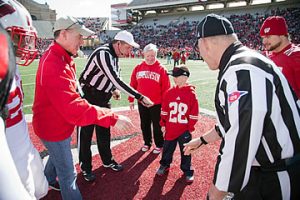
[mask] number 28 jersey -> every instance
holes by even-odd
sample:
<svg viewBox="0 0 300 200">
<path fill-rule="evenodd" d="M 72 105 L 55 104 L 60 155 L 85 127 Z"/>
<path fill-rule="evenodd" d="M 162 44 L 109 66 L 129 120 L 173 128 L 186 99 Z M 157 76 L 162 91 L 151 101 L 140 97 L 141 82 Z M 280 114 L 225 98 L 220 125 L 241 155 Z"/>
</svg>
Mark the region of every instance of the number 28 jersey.
<svg viewBox="0 0 300 200">
<path fill-rule="evenodd" d="M 187 130 L 191 132 L 195 131 L 195 124 L 197 123 L 199 110 L 198 101 L 194 86 L 187 84 L 180 88 L 177 86 L 172 87 L 166 92 L 162 102 L 161 117 L 160 125 L 165 126 L 166 130 L 165 136 L 165 140 L 173 140 L 177 138 Z"/>
</svg>

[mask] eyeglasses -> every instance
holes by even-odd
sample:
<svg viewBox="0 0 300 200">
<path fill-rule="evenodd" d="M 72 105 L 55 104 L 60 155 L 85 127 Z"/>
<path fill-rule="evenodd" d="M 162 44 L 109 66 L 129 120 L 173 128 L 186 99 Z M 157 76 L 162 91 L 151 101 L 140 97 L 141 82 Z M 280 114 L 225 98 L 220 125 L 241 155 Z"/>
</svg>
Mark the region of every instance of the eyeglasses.
<svg viewBox="0 0 300 200">
<path fill-rule="evenodd" d="M 75 22 L 69 26 L 64 30 L 66 30 L 70 29 L 73 25 L 78 24 L 81 26 L 85 24 L 84 23 L 82 20 L 75 18 L 76 20 L 76 22 Z"/>
</svg>

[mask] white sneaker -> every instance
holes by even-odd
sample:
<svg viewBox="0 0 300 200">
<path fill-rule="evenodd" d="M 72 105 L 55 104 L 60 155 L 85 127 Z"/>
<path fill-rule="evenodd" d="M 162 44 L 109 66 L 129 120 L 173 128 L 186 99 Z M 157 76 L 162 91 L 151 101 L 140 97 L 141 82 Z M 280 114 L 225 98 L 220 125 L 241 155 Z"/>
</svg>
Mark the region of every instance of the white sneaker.
<svg viewBox="0 0 300 200">
<path fill-rule="evenodd" d="M 149 150 L 151 148 L 149 146 L 145 145 L 141 148 L 141 151 L 145 152 Z"/>
<path fill-rule="evenodd" d="M 162 148 L 160 148 L 156 147 L 153 151 L 154 154 L 160 154 Z"/>
</svg>

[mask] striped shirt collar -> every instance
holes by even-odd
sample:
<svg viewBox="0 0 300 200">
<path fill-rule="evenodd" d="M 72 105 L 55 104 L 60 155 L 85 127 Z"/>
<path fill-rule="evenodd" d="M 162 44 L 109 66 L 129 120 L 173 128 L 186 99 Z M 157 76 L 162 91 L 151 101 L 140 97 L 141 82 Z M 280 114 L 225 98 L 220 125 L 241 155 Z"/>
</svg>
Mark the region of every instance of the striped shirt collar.
<svg viewBox="0 0 300 200">
<path fill-rule="evenodd" d="M 109 43 L 109 48 L 112 56 L 114 57 L 118 57 L 113 47 L 113 44 L 111 43 Z"/>
<path fill-rule="evenodd" d="M 233 55 L 236 53 L 237 49 L 241 48 L 242 47 L 243 47 L 242 43 L 239 41 L 235 41 L 237 42 L 232 43 L 224 52 L 220 60 L 219 69 L 219 74 L 218 79 L 219 81 L 222 75 L 224 70 L 232 56 Z"/>
</svg>

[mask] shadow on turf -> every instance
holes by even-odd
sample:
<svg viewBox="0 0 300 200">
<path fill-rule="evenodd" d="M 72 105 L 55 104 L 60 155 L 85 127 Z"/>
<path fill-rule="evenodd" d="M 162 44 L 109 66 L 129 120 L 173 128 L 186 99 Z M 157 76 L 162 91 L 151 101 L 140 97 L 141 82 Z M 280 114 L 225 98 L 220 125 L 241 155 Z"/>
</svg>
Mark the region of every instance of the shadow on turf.
<svg viewBox="0 0 300 200">
<path fill-rule="evenodd" d="M 85 200 L 118 199 L 134 199 L 134 197 L 140 189 L 140 184 L 139 177 L 144 173 L 147 168 L 158 156 L 157 154 L 150 153 L 143 159 L 137 163 L 137 161 L 145 154 L 139 150 L 131 156 L 122 163 L 124 170 L 120 172 L 116 172 L 102 166 L 99 159 L 93 159 L 93 166 L 99 166 L 94 172 L 96 176 L 96 180 L 91 183 L 87 182 L 83 179 L 82 172 L 78 173 L 77 182 L 83 197 Z M 47 196 L 42 200 L 54 200 L 61 199 L 60 193 L 52 190 L 50 190 Z"/>
<path fill-rule="evenodd" d="M 153 184 L 150 189 L 149 191 L 143 199 L 144 200 L 163 199 L 180 199 L 184 191 L 184 188 L 188 185 L 192 183 L 186 183 L 184 176 L 177 180 L 171 190 L 169 191 L 165 194 L 164 195 L 162 194 L 163 188 L 168 177 L 168 173 L 170 172 L 168 172 L 163 176 L 155 176 L 154 181 L 153 179 Z"/>
</svg>

